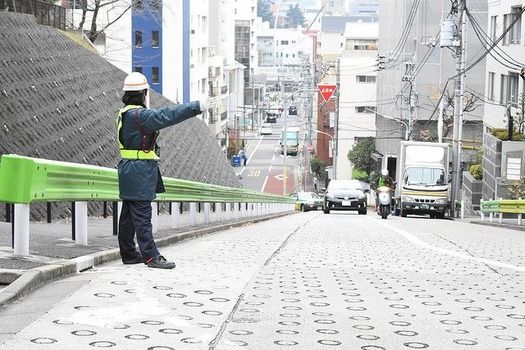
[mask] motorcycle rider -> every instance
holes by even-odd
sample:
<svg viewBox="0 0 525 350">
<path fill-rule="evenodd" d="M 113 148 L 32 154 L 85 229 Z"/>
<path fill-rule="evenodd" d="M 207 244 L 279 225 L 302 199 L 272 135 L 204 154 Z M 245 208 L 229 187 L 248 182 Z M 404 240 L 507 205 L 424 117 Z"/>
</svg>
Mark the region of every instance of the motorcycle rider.
<svg viewBox="0 0 525 350">
<path fill-rule="evenodd" d="M 377 188 L 384 187 L 388 187 L 393 191 L 395 188 L 395 183 L 392 177 L 389 176 L 389 172 L 388 169 L 383 169 L 381 170 L 381 174 L 379 177 L 377 181 Z M 379 205 L 379 193 L 380 192 L 376 191 L 376 211 Z"/>
</svg>

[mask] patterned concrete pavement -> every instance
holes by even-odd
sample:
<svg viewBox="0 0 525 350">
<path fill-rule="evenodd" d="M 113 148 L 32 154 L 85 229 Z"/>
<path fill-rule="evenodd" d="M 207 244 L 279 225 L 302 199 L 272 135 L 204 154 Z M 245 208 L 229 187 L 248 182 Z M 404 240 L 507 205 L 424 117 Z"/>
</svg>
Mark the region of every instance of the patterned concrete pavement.
<svg viewBox="0 0 525 350">
<path fill-rule="evenodd" d="M 169 271 L 153 270 L 141 265 L 127 266 L 111 263 L 48 285 L 0 312 L 0 321 L 4 342 L 0 349 L 83 349 L 102 348 L 125 349 L 332 349 L 525 349 L 525 235 L 521 232 L 450 221 L 393 217 L 384 222 L 375 215 L 359 216 L 352 213 L 334 213 L 326 216 L 318 211 L 290 216 L 226 231 L 164 248 L 164 253 L 178 262 L 177 269 Z"/>
</svg>

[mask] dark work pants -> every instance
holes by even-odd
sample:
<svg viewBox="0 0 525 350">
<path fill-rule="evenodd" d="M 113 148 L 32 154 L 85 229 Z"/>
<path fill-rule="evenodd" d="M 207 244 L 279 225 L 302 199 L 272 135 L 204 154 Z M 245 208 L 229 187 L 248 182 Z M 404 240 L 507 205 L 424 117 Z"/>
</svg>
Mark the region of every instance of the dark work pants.
<svg viewBox="0 0 525 350">
<path fill-rule="evenodd" d="M 145 261 L 151 258 L 154 258 L 160 255 L 153 238 L 151 221 L 152 213 L 151 202 L 147 201 L 128 201 L 124 200 L 120 217 L 119 224 L 118 241 L 122 260 L 129 260 L 136 257 L 136 253 L 134 237 L 136 234 L 140 252 Z"/>
</svg>

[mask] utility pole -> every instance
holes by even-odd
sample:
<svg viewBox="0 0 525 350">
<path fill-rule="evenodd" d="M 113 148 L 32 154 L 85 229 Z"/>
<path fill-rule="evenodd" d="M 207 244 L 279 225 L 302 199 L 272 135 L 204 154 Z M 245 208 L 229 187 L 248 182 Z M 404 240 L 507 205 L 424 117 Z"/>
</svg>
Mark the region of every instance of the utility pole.
<svg viewBox="0 0 525 350">
<path fill-rule="evenodd" d="M 456 217 L 455 208 L 455 204 L 459 197 L 461 180 L 461 157 L 462 141 L 463 109 L 465 68 L 466 56 L 466 16 L 465 12 L 466 6 L 466 0 L 459 0 L 459 2 L 453 2 L 453 6 L 457 3 L 457 28 L 460 28 L 458 33 L 456 33 L 458 44 L 455 51 L 456 59 L 456 72 L 454 92 L 454 109 L 453 132 L 453 154 L 452 173 L 451 210 L 452 217 Z"/>
<path fill-rule="evenodd" d="M 415 107 L 415 97 L 414 70 L 414 60 L 405 62 L 405 72 L 402 78 L 402 82 L 407 82 L 409 85 L 408 92 L 403 92 L 401 96 L 401 110 L 402 114 L 401 119 L 407 120 L 407 126 L 405 132 L 405 140 L 413 140 L 414 118 L 413 114 Z"/>
<path fill-rule="evenodd" d="M 284 129 L 282 138 L 283 146 L 283 195 L 286 196 L 287 194 L 287 117 L 288 111 L 284 103 L 283 93 L 284 89 L 284 81 L 280 81 L 280 96 L 281 104 L 283 111 L 282 110 L 284 121 Z M 279 78 L 280 80 L 280 75 Z"/>
<path fill-rule="evenodd" d="M 334 135 L 333 142 L 336 144 L 332 146 L 333 152 L 332 157 L 333 155 L 333 179 L 337 179 L 337 173 L 338 141 L 338 127 L 339 121 L 340 99 L 340 58 L 338 58 L 336 62 L 336 89 L 335 94 L 336 98 L 335 105 L 334 131 Z"/>
</svg>

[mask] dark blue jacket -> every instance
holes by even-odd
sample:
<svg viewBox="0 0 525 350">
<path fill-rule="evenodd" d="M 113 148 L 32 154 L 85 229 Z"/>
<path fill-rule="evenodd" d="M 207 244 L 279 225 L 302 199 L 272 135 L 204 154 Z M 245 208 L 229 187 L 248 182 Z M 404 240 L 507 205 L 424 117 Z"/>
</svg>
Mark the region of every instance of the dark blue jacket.
<svg viewBox="0 0 525 350">
<path fill-rule="evenodd" d="M 181 104 L 159 109 L 150 109 L 144 108 L 132 109 L 124 113 L 122 117 L 122 127 L 120 139 L 125 149 L 142 149 L 143 140 L 140 128 L 142 128 L 146 138 L 146 145 L 153 148 L 153 144 L 156 132 L 161 129 L 174 125 L 197 115 L 201 113 L 200 108 L 200 104 L 197 100 L 186 104 Z M 120 198 L 124 200 L 139 201 L 151 201 L 155 198 L 159 188 L 163 187 L 158 166 L 158 162 L 154 160 L 134 160 L 122 159 L 118 165 L 118 174 Z"/>
</svg>

